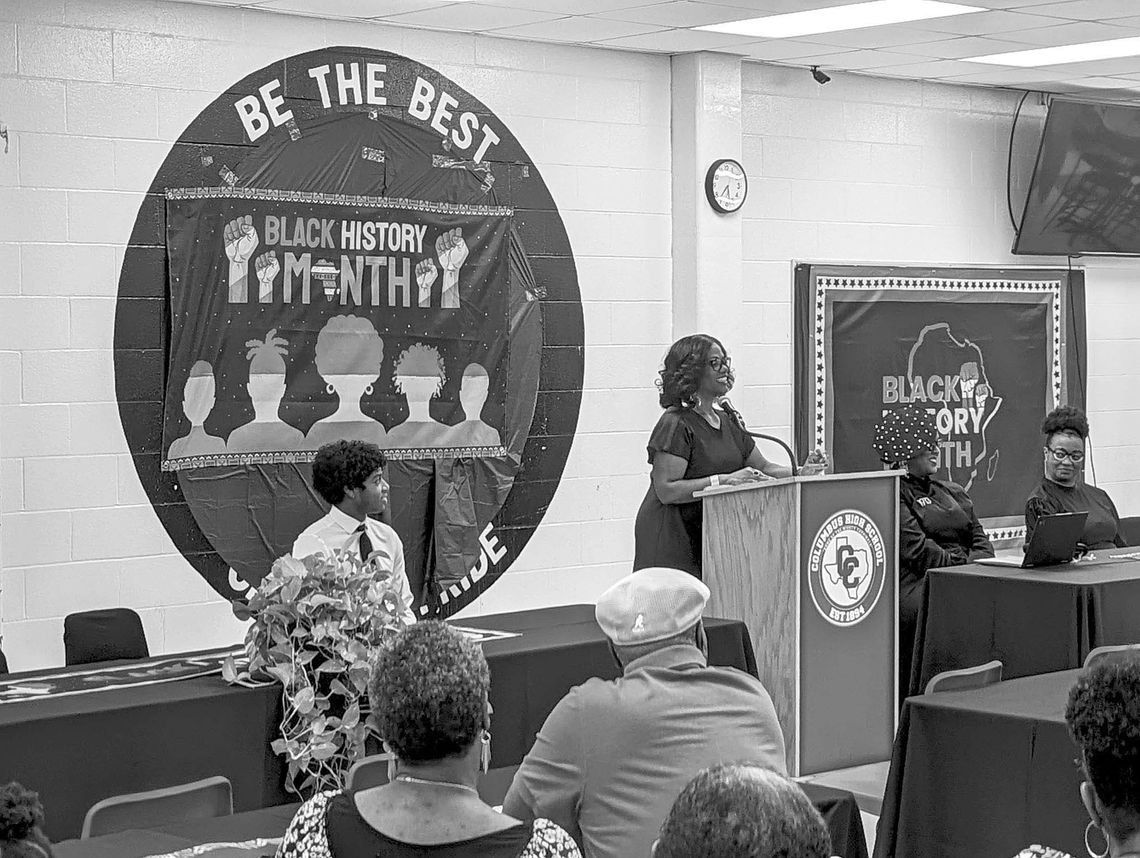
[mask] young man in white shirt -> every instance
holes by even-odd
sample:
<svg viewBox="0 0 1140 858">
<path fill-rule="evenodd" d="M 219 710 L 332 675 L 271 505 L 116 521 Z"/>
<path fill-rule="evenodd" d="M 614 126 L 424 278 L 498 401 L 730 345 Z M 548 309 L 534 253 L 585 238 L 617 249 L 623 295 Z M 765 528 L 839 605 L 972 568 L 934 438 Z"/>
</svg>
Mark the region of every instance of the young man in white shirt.
<svg viewBox="0 0 1140 858">
<path fill-rule="evenodd" d="M 389 485 L 383 473 L 387 460 L 379 447 L 368 442 L 343 440 L 326 444 L 318 450 L 312 464 L 313 485 L 318 494 L 331 506 L 329 512 L 305 529 L 294 542 L 292 553 L 298 559 L 320 553 L 348 552 L 357 556 L 371 557 L 381 568 L 392 572 L 394 585 L 400 595 L 405 623 L 414 623 L 413 600 L 405 571 L 402 541 L 390 526 L 369 516 L 384 513 L 388 503 Z"/>
</svg>

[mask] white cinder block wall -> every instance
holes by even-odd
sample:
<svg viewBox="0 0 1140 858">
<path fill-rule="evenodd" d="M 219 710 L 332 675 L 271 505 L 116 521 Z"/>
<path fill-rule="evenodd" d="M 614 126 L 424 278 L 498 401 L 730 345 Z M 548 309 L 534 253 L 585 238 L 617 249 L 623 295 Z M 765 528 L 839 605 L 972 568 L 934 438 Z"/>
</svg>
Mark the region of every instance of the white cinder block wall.
<svg viewBox="0 0 1140 858">
<path fill-rule="evenodd" d="M 233 642 L 242 629 L 174 548 L 149 506 L 129 458 L 115 403 L 111 352 L 115 297 L 123 250 L 144 191 L 181 130 L 225 87 L 274 59 L 332 44 L 390 49 L 437 68 L 494 109 L 534 157 L 560 208 L 574 250 L 584 305 L 587 351 L 581 420 L 565 476 L 543 524 L 507 574 L 468 611 L 486 612 L 589 600 L 630 567 L 633 518 L 647 483 L 644 444 L 658 413 L 652 382 L 672 331 L 668 58 L 144 0 L 8 0 L 0 6 L 0 120 L 10 128 L 10 151 L 0 159 L 0 382 L 0 632 L 14 670 L 62 663 L 62 617 L 73 610 L 125 604 L 141 611 L 152 652 L 167 652 Z M 1004 198 L 1005 142 L 1015 97 L 1008 93 L 841 75 L 820 89 L 804 71 L 746 64 L 744 161 L 751 179 L 743 254 L 747 343 L 736 357 L 742 387 L 736 400 L 754 425 L 791 433 L 791 260 L 996 264 L 1015 262 Z M 1131 285 L 1140 264 L 1118 262 L 1089 265 L 1090 398 L 1099 476 L 1125 514 L 1140 507 L 1134 403 L 1139 384 L 1128 322 L 1140 305 Z M 1024 174 L 1036 143 L 1027 123 L 1017 169 Z"/>
</svg>

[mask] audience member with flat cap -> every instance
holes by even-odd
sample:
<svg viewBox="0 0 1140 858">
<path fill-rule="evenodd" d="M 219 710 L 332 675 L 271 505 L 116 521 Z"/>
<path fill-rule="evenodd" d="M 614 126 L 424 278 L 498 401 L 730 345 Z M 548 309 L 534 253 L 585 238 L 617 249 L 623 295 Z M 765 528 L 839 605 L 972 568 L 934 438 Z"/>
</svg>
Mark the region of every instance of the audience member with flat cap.
<svg viewBox="0 0 1140 858">
<path fill-rule="evenodd" d="M 1111 660 L 1086 669 L 1070 692 L 1065 714 L 1066 723 L 1079 750 L 1083 780 L 1079 789 L 1081 799 L 1090 817 L 1084 833 L 1086 851 L 1094 858 L 1140 858 L 1140 662 L 1134 659 Z M 1019 854 L 1019 858 L 1069 858 L 1066 854 L 1047 847 L 1033 846 Z"/>
<path fill-rule="evenodd" d="M 1066 512 L 1088 512 L 1080 543 L 1082 547 L 1090 550 L 1110 548 L 1126 544 L 1121 535 L 1119 515 L 1111 499 L 1104 490 L 1084 483 L 1084 471 L 1086 440 L 1089 434 L 1089 426 L 1085 413 L 1076 407 L 1066 405 L 1056 408 L 1048 414 L 1041 427 L 1044 437 L 1044 479 L 1025 503 L 1026 542 L 1031 538 L 1039 518 L 1044 515 Z"/>
<path fill-rule="evenodd" d="M 801 789 L 791 780 L 754 762 L 734 762 L 714 766 L 699 773 L 684 789 L 674 803 L 660 830 L 660 836 L 653 848 L 653 858 L 813 858 L 827 858 L 830 854 L 830 840 L 822 817 Z"/>
<path fill-rule="evenodd" d="M 373 717 L 386 746 L 397 758 L 396 774 L 391 784 L 355 791 L 323 791 L 301 805 L 285 835 L 277 858 L 504 858 L 581 858 L 579 849 L 566 832 L 543 818 L 523 823 L 496 811 L 482 801 L 476 788 L 480 770 L 486 772 L 490 757 L 489 668 L 480 646 L 458 630 L 438 621 L 430 621 L 406 628 L 388 651 L 380 652 L 368 687 Z"/>
<path fill-rule="evenodd" d="M 595 615 L 624 671 L 614 682 L 594 678 L 574 688 L 554 708 L 516 774 L 503 805 L 504 812 L 518 818 L 546 817 L 569 831 L 581 845 L 586 858 L 633 858 L 648 855 L 661 823 L 680 790 L 699 770 L 726 760 L 751 759 L 780 772 L 786 772 L 784 741 L 771 698 L 758 679 L 733 668 L 710 667 L 707 663 L 707 645 L 701 618 L 710 590 L 686 571 L 649 567 L 624 578 L 600 596 Z"/>
<path fill-rule="evenodd" d="M 934 568 L 962 565 L 980 557 L 994 557 L 993 548 L 975 512 L 973 503 L 965 490 L 955 483 L 935 478 L 939 471 L 938 433 L 934 421 L 925 408 L 914 406 L 892 411 L 876 425 L 873 446 L 884 464 L 907 471 L 900 480 L 899 528 L 899 682 L 904 694 L 909 682 L 918 612 L 924 598 L 927 570 Z"/>
<path fill-rule="evenodd" d="M 11 782 L 0 787 L 0 858 L 53 858 L 52 845 L 43 830 L 44 810 L 37 794 L 27 789 L 17 782 Z"/>
<path fill-rule="evenodd" d="M 379 447 L 368 442 L 344 440 L 323 445 L 317 452 L 312 463 L 313 488 L 330 506 L 329 512 L 305 529 L 295 540 L 291 554 L 299 559 L 316 554 L 344 553 L 364 558 L 391 575 L 403 605 L 403 621 L 408 624 L 414 623 L 413 597 L 406 574 L 403 546 L 399 537 L 389 525 L 373 517 L 385 513 L 389 500 L 389 485 L 383 472 L 388 461 Z"/>
</svg>

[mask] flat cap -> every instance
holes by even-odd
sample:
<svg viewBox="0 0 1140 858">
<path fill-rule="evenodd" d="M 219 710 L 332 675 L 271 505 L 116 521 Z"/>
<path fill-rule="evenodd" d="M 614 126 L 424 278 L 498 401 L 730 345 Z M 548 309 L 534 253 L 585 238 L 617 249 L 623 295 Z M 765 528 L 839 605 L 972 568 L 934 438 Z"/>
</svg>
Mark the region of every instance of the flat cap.
<svg viewBox="0 0 1140 858">
<path fill-rule="evenodd" d="M 639 570 L 615 583 L 599 597 L 596 607 L 596 619 L 603 632 L 617 646 L 632 646 L 656 642 L 675 636 L 694 626 L 700 619 L 710 594 L 708 587 L 692 575 L 680 570 L 660 567 L 652 567 Z"/>
</svg>

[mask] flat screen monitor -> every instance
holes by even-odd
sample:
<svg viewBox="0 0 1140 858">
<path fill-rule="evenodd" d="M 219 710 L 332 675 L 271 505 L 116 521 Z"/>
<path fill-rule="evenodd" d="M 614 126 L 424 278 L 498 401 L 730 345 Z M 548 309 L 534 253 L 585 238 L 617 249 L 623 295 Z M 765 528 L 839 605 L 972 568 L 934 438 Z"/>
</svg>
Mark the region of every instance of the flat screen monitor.
<svg viewBox="0 0 1140 858">
<path fill-rule="evenodd" d="M 1015 254 L 1054 255 L 1113 254 L 1118 255 L 1140 255 L 1140 107 L 1054 99 L 1049 110 L 1024 211 L 1013 250 Z"/>
</svg>

